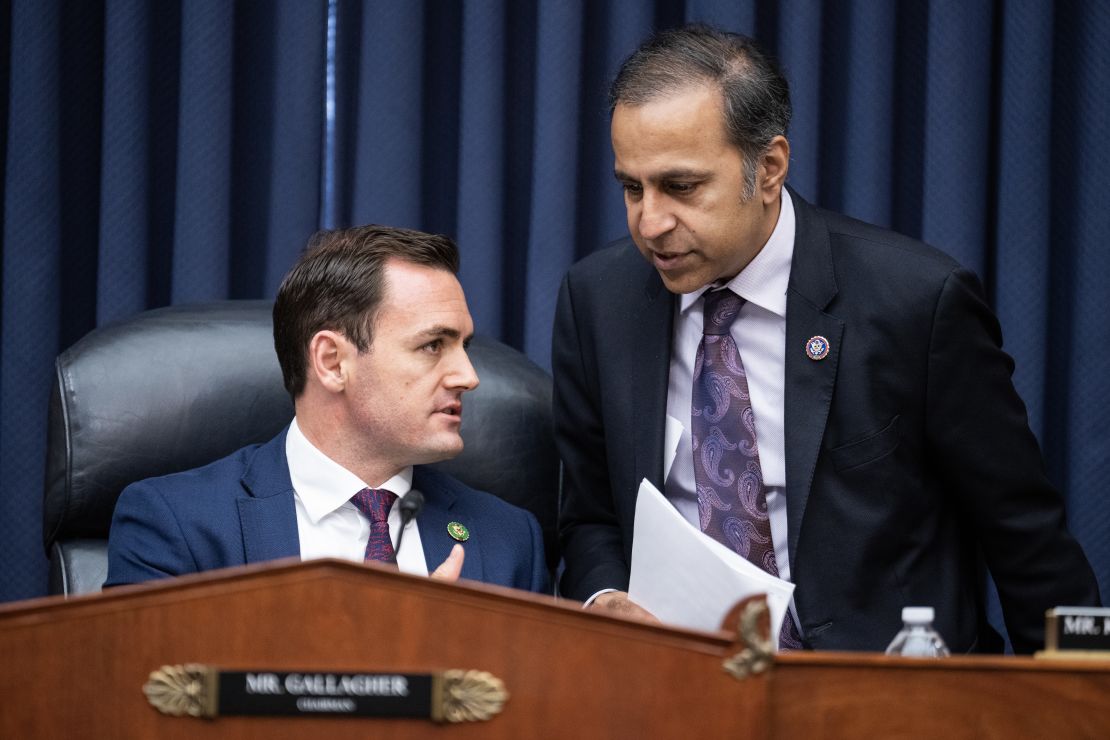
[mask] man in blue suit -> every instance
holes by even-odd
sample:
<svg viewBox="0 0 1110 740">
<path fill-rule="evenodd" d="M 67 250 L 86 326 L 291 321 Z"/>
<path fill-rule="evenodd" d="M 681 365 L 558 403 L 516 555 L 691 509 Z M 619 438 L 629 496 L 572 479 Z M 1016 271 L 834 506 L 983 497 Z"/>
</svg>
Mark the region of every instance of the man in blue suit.
<svg viewBox="0 0 1110 740">
<path fill-rule="evenodd" d="M 487 493 L 476 491 L 424 465 L 456 456 L 464 448 L 460 430 L 463 394 L 477 386 L 479 380 L 465 352 L 474 328 L 458 278 L 458 252 L 447 237 L 377 226 L 318 233 L 281 285 L 274 307 L 274 342 L 286 387 L 294 399 L 295 417 L 288 428 L 268 443 L 246 447 L 223 459 L 194 470 L 139 482 L 125 489 L 117 504 L 110 533 L 108 586 L 288 557 L 396 561 L 400 570 L 454 581 L 460 577 L 540 592 L 548 587 L 541 532 L 534 516 Z M 403 525 L 401 503 L 416 491 L 426 501 L 418 517 Z M 393 551 L 404 526 L 403 548 Z"/>
</svg>

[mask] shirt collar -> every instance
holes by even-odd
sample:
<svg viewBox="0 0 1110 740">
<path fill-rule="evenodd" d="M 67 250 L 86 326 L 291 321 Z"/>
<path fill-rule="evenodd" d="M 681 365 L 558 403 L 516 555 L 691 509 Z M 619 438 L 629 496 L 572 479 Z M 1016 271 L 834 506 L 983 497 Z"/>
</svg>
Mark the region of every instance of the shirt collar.
<svg viewBox="0 0 1110 740">
<path fill-rule="evenodd" d="M 773 232 L 764 246 L 744 269 L 725 285 L 745 300 L 784 318 L 786 314 L 786 300 L 796 229 L 795 213 L 789 192 L 784 186 L 781 190 L 781 203 L 779 217 Z M 680 312 L 684 313 L 698 301 L 702 294 L 712 286 L 706 286 L 698 290 L 680 296 Z"/>
<path fill-rule="evenodd" d="M 314 524 L 349 501 L 352 496 L 364 488 L 371 487 L 389 490 L 400 498 L 411 490 L 413 470 L 412 466 L 407 467 L 395 476 L 377 486 L 371 486 L 323 453 L 306 438 L 294 418 L 290 425 L 286 440 L 286 452 L 290 475 L 295 493 L 302 502 L 309 517 Z"/>
</svg>

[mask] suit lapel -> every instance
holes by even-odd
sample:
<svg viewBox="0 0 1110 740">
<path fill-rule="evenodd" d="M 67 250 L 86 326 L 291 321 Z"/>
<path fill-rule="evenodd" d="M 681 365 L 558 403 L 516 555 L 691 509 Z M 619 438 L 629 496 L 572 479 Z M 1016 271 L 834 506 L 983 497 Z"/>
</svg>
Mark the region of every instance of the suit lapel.
<svg viewBox="0 0 1110 740">
<path fill-rule="evenodd" d="M 671 349 L 673 338 L 674 306 L 675 296 L 664 288 L 662 281 L 655 269 L 649 266 L 646 277 L 637 288 L 640 292 L 633 303 L 639 310 L 629 329 L 626 359 L 627 376 L 633 380 L 633 402 L 630 406 L 634 451 L 633 477 L 639 471 L 645 471 L 648 478 L 659 490 L 663 490 L 663 451 Z M 639 478 L 632 480 L 633 491 L 638 490 Z"/>
<path fill-rule="evenodd" d="M 249 495 L 237 500 L 246 562 L 251 563 L 300 556 L 299 541 L 293 490 L 285 450 L 287 430 L 256 450 L 240 482 Z"/>
<path fill-rule="evenodd" d="M 430 573 L 443 563 L 456 541 L 448 533 L 447 525 L 453 521 L 452 514 L 457 494 L 417 465 L 414 469 L 413 487 L 419 490 L 425 497 L 425 505 L 417 520 L 426 563 Z M 472 537 L 464 543 L 465 557 L 461 577 L 473 580 L 484 580 L 485 571 L 480 542 L 481 537 Z M 457 521 L 474 533 L 476 524 L 463 518 Z"/>
<path fill-rule="evenodd" d="M 796 235 L 787 300 L 784 411 L 786 455 L 786 486 L 788 525 L 788 543 L 793 573 L 801 528 L 832 400 L 844 328 L 844 321 L 824 312 L 837 293 L 828 229 L 819 213 L 791 190 L 796 216 Z M 829 353 L 824 359 L 815 362 L 806 355 L 806 343 L 814 335 L 828 339 Z"/>
</svg>

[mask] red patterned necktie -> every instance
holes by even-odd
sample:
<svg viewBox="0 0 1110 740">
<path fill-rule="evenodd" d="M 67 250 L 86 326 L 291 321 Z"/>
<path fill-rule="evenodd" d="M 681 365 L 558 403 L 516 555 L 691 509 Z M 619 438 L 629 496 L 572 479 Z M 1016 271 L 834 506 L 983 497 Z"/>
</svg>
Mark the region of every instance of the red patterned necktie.
<svg viewBox="0 0 1110 740">
<path fill-rule="evenodd" d="M 364 561 L 379 561 L 392 562 L 395 556 L 388 525 L 388 515 L 397 495 L 387 490 L 366 488 L 353 495 L 350 502 L 370 520 L 370 531 L 364 555 Z"/>
<path fill-rule="evenodd" d="M 701 530 L 776 577 L 778 572 L 756 437 L 755 422 L 744 366 L 729 330 L 744 301 L 726 288 L 705 293 L 703 337 L 697 351 L 693 376 L 692 411 L 692 446 Z M 780 634 L 780 648 L 802 649 L 801 639 L 791 615 L 787 613 Z"/>
</svg>

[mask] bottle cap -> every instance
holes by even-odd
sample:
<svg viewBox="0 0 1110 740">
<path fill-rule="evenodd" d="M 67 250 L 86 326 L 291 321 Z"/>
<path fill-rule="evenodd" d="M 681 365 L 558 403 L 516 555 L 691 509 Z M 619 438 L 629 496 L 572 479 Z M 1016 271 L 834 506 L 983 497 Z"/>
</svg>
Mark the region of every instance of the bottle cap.
<svg viewBox="0 0 1110 740">
<path fill-rule="evenodd" d="M 931 623 L 934 619 L 935 615 L 934 608 L 930 607 L 904 607 L 902 611 L 902 618 L 903 622 L 913 624 L 922 624 Z"/>
</svg>

